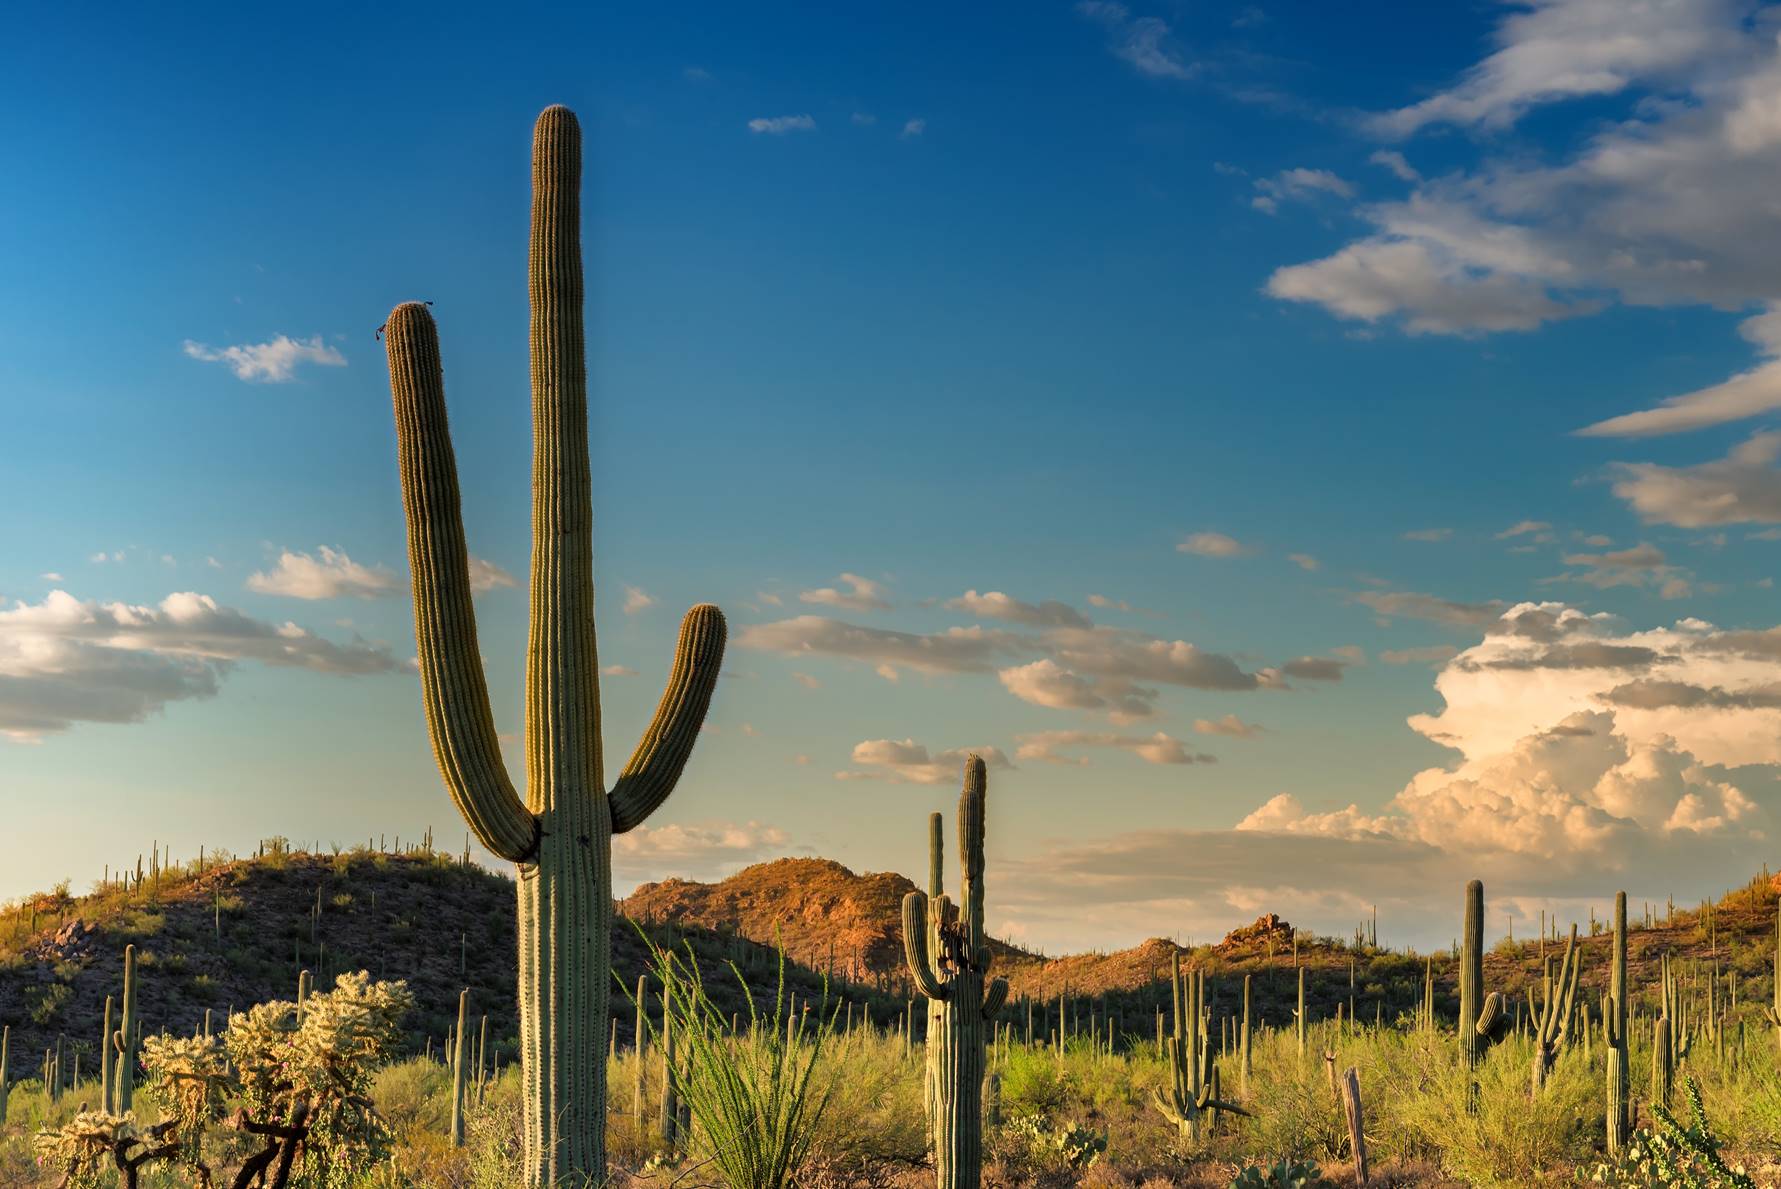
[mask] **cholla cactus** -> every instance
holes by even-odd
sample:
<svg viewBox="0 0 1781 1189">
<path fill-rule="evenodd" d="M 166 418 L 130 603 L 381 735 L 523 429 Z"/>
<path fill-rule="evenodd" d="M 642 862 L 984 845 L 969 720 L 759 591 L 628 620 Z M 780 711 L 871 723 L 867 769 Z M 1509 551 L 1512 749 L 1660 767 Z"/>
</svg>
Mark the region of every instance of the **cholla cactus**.
<svg viewBox="0 0 1781 1189">
<path fill-rule="evenodd" d="M 726 624 L 715 606 L 696 606 L 682 622 L 679 647 L 657 715 L 617 781 L 607 789 L 602 747 L 594 605 L 580 217 L 581 136 L 576 116 L 565 107 L 543 112 L 535 125 L 530 262 L 533 459 L 533 546 L 525 698 L 527 797 L 522 802 L 509 780 L 498 741 L 477 639 L 456 469 L 446 413 L 437 331 L 425 304 L 409 302 L 392 311 L 386 330 L 413 588 L 419 668 L 429 733 L 445 783 L 471 830 L 494 853 L 517 864 L 520 1039 L 523 1067 L 524 1163 L 515 1180 L 532 1186 L 603 1179 L 612 910 L 611 838 L 643 823 L 673 791 L 698 735 L 721 664 Z"/>
<path fill-rule="evenodd" d="M 230 1084 L 226 1052 L 218 1037 L 178 1038 L 163 1035 L 144 1038 L 143 1061 L 159 1101 L 173 1123 L 171 1138 L 179 1144 L 179 1158 L 187 1167 L 204 1170 L 203 1180 L 209 1182 L 208 1169 L 203 1165 L 201 1147 L 204 1129 L 223 1110 Z"/>
<path fill-rule="evenodd" d="M 108 1165 L 118 1170 L 118 1183 L 126 1189 L 136 1189 L 143 1165 L 174 1156 L 179 1145 L 163 1139 L 174 1123 L 170 1120 L 145 1130 L 139 1128 L 134 1112 L 116 1114 L 100 1111 L 81 1111 L 69 1122 L 57 1128 L 43 1128 L 32 1139 L 39 1164 L 59 1170 L 65 1177 L 61 1185 L 75 1189 L 93 1189 L 103 1182 L 102 1170 Z"/>
<path fill-rule="evenodd" d="M 927 894 L 912 890 L 902 901 L 902 920 L 907 966 L 917 990 L 940 1009 L 937 1037 L 930 1042 L 936 1057 L 932 1109 L 938 1189 L 973 1189 L 980 1184 L 982 1152 L 981 1102 L 989 1024 L 1006 1000 L 1008 985 L 1001 977 L 985 982 L 991 958 L 984 927 L 984 842 L 987 775 L 982 759 L 972 754 L 966 761 L 959 810 L 962 916 L 943 895 L 931 911 Z M 940 939 L 938 950 L 930 946 L 930 911 Z"/>
</svg>

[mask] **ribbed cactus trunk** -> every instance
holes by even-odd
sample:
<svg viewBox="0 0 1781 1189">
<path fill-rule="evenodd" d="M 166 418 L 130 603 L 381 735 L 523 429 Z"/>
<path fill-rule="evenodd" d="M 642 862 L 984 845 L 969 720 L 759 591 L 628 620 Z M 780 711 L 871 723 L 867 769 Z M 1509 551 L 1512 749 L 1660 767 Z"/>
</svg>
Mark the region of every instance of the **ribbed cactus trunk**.
<svg viewBox="0 0 1781 1189">
<path fill-rule="evenodd" d="M 1602 1004 L 1606 1063 L 1606 1146 L 1611 1155 L 1623 1151 L 1630 1137 L 1629 1062 L 1627 1028 L 1627 940 L 1626 895 L 1622 890 L 1616 894 L 1613 924 L 1613 943 L 1609 990 Z"/>
<path fill-rule="evenodd" d="M 939 1189 L 975 1189 L 980 1185 L 983 1141 L 982 1098 L 987 1046 L 994 1018 L 1007 994 L 1007 983 L 1000 978 L 985 983 L 991 958 L 984 927 L 984 843 L 987 776 L 983 761 L 974 754 L 967 759 L 959 808 L 962 912 L 956 913 L 944 894 L 931 904 L 926 892 L 910 892 L 903 901 L 902 918 L 907 966 L 917 990 L 940 1009 L 929 1049 L 935 1059 L 932 1097 L 933 1143 Z M 930 945 L 930 922 L 936 922 L 937 947 Z"/>
<path fill-rule="evenodd" d="M 1252 1056 L 1252 1028 L 1251 1019 L 1252 997 L 1252 975 L 1245 974 L 1244 979 L 1240 1047 L 1240 1092 L 1246 1099 L 1249 1095 L 1250 1079 L 1253 1073 Z"/>
<path fill-rule="evenodd" d="M 943 813 L 934 812 L 929 815 L 929 870 L 927 891 L 928 897 L 928 952 L 933 955 L 941 954 L 940 917 L 944 894 L 944 828 Z M 929 1150 L 934 1148 L 936 1087 L 939 1073 L 943 1002 L 925 997 L 922 1001 L 926 1009 L 923 1100 Z"/>
<path fill-rule="evenodd" d="M 1480 880 L 1468 882 L 1465 893 L 1460 972 L 1458 1034 L 1462 1055 L 1468 1068 L 1474 1068 L 1486 1050 L 1474 1025 L 1480 1013 L 1483 981 L 1483 931 L 1484 927 L 1483 886 Z"/>
<path fill-rule="evenodd" d="M 1554 983 L 1548 964 L 1544 985 L 1545 999 L 1535 1023 L 1535 1048 L 1531 1072 L 1531 1094 L 1537 1096 L 1544 1087 L 1549 1073 L 1555 1065 L 1561 1050 L 1568 1043 L 1575 1009 L 1577 984 L 1581 965 L 1577 948 L 1577 927 L 1573 923 L 1558 978 Z"/>
<path fill-rule="evenodd" d="M 113 1082 L 114 1111 L 119 1114 L 129 1112 L 133 1106 L 135 1051 L 137 1032 L 136 1005 L 136 957 L 134 944 L 124 947 L 124 972 L 120 1027 L 111 1037 L 116 1064 Z"/>
<path fill-rule="evenodd" d="M 479 651 L 436 329 L 425 304 L 407 303 L 393 311 L 386 328 L 413 586 L 418 657 L 429 732 L 445 783 L 473 833 L 492 852 L 517 864 L 520 1035 L 524 1142 L 523 1167 L 514 1178 L 532 1186 L 605 1179 L 604 1120 L 611 922 L 611 837 L 640 825 L 670 794 L 691 752 L 721 664 L 725 621 L 714 606 L 695 607 L 683 621 L 675 663 L 654 720 L 611 790 L 604 783 L 594 618 L 582 274 L 579 240 L 580 131 L 573 112 L 554 106 L 540 116 L 535 129 L 530 260 L 533 538 L 525 693 L 526 801 L 521 803 L 503 766 Z"/>
<path fill-rule="evenodd" d="M 468 988 L 460 992 L 458 1016 L 451 1060 L 452 1066 L 452 1102 L 450 1128 L 450 1143 L 455 1148 L 461 1148 L 464 1143 L 464 1115 L 466 1104 L 466 1076 L 468 1045 L 467 1039 L 468 1013 Z"/>
<path fill-rule="evenodd" d="M 108 1113 L 113 1111 L 114 1086 L 113 1081 L 114 1065 L 108 1057 L 112 1027 L 114 1001 L 112 995 L 107 995 L 103 1010 L 101 1040 L 96 1054 L 100 1067 L 101 1093 L 101 1111 Z M 3 1104 L 0 1104 L 0 1118 L 3 1118 Z"/>
<path fill-rule="evenodd" d="M 1781 1049 L 1781 900 L 1778 900 L 1776 908 L 1776 933 L 1772 964 L 1773 981 L 1772 1004 L 1762 1006 L 1762 1011 L 1773 1032 L 1777 1047 Z"/>
</svg>

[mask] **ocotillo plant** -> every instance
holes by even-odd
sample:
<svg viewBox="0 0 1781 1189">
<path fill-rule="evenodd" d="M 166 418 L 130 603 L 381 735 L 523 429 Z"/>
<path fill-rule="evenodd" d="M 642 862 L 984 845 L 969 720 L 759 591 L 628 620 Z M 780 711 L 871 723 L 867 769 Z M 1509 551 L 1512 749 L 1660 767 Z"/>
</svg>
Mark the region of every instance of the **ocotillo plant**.
<svg viewBox="0 0 1781 1189">
<path fill-rule="evenodd" d="M 906 963 L 916 990 L 940 1007 L 937 1040 L 937 1075 L 933 1089 L 934 1146 L 938 1189 L 975 1189 L 980 1184 L 982 1152 L 981 1100 L 988 1026 L 1005 1000 L 1008 984 L 1001 977 L 985 983 L 991 957 L 984 931 L 984 846 L 987 775 L 982 759 L 972 754 L 966 761 L 958 813 L 962 876 L 960 893 L 963 912 L 956 912 L 946 896 L 938 897 L 939 947 L 929 945 L 930 898 L 920 890 L 908 893 L 901 904 Z"/>
<path fill-rule="evenodd" d="M 1467 884 L 1465 896 L 1464 928 L 1460 972 L 1460 996 L 1458 1029 L 1461 1051 L 1469 1069 L 1475 1067 L 1490 1047 L 1505 1034 L 1508 1022 L 1501 993 L 1492 991 L 1481 999 L 1483 979 L 1483 930 L 1484 926 L 1483 887 L 1481 881 L 1473 880 Z"/>
<path fill-rule="evenodd" d="M 1557 982 L 1553 981 L 1548 964 L 1544 982 L 1545 999 L 1540 1015 L 1535 1021 L 1535 1043 L 1531 1079 L 1531 1093 L 1537 1096 L 1545 1084 L 1548 1073 L 1556 1062 L 1561 1048 L 1569 1041 L 1574 1011 L 1576 989 L 1581 962 L 1577 948 L 1577 927 L 1573 923 Z"/>
<path fill-rule="evenodd" d="M 1613 946 L 1609 991 L 1604 997 L 1602 1007 L 1606 1062 L 1606 1142 L 1609 1154 L 1618 1154 L 1626 1147 L 1630 1133 L 1629 1072 L 1629 1048 L 1627 1030 L 1627 940 L 1626 895 L 1622 890 L 1616 894 L 1613 924 Z"/>
<path fill-rule="evenodd" d="M 1172 1009 L 1173 1034 L 1166 1045 L 1171 1076 L 1170 1096 L 1167 1100 L 1153 1091 L 1153 1101 L 1161 1113 L 1177 1127 L 1180 1137 L 1196 1145 L 1201 1138 L 1204 1113 L 1221 1110 L 1247 1115 L 1243 1109 L 1218 1099 L 1219 1081 L 1204 1017 L 1204 972 L 1191 972 L 1183 978 L 1178 952 L 1171 955 Z"/>
<path fill-rule="evenodd" d="M 120 1026 L 110 1039 L 115 1052 L 116 1070 L 113 1080 L 114 1111 L 120 1115 L 132 1110 L 138 1029 L 135 1009 L 136 1001 L 135 973 L 136 969 L 135 946 L 127 944 L 124 951 L 124 974 Z"/>
<path fill-rule="evenodd" d="M 533 425 L 533 542 L 525 697 L 527 800 L 521 803 L 503 765 L 478 645 L 454 454 L 447 420 L 436 328 L 425 304 L 408 302 L 393 311 L 386 330 L 413 588 L 419 666 L 429 732 L 445 784 L 473 833 L 492 853 L 517 864 L 520 1026 L 525 1184 L 604 1178 L 605 1051 L 610 989 L 611 837 L 639 826 L 670 795 L 689 757 L 718 675 L 725 638 L 724 618 L 712 605 L 695 606 L 683 620 L 675 662 L 655 717 L 616 783 L 606 788 L 601 740 L 594 610 L 579 195 L 581 136 L 574 113 L 554 106 L 538 117 L 533 146 L 533 198 L 529 270 Z"/>
</svg>

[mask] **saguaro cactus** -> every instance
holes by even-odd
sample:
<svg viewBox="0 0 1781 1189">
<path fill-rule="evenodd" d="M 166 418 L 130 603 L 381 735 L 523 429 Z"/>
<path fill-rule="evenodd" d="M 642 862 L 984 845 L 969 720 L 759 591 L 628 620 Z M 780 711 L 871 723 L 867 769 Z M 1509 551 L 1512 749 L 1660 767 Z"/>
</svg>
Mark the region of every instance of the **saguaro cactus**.
<svg viewBox="0 0 1781 1189">
<path fill-rule="evenodd" d="M 944 828 L 943 813 L 934 812 L 929 815 L 929 857 L 927 934 L 929 954 L 941 953 L 940 915 L 944 894 Z M 924 997 L 923 1002 L 926 1008 L 923 1099 L 929 1147 L 934 1143 L 936 1083 L 939 1078 L 942 1002 Z"/>
<path fill-rule="evenodd" d="M 126 944 L 124 952 L 124 974 L 120 1026 L 110 1039 L 115 1052 L 116 1069 L 113 1080 L 114 1111 L 120 1115 L 132 1110 L 138 1026 L 135 1009 L 136 1001 L 135 973 L 136 963 L 135 946 Z"/>
<path fill-rule="evenodd" d="M 9 1078 L 10 1026 L 0 1026 L 0 1125 L 6 1121 L 10 1085 Z M 102 1064 L 105 1059 L 103 1049 L 100 1055 Z"/>
<path fill-rule="evenodd" d="M 104 1003 L 101 1037 L 97 1055 L 101 1073 L 101 1110 L 109 1114 L 113 1109 L 113 1096 L 114 1092 L 113 1079 L 114 1065 L 107 1055 L 111 1045 L 112 1021 L 114 1001 L 112 995 L 107 995 Z"/>
<path fill-rule="evenodd" d="M 458 1018 L 451 1054 L 452 1078 L 452 1102 L 450 1126 L 451 1145 L 455 1148 L 460 1148 L 464 1145 L 465 1076 L 467 1063 L 468 988 L 461 990 L 458 1007 Z"/>
<path fill-rule="evenodd" d="M 1475 1067 L 1490 1047 L 1505 1034 L 1508 1022 L 1501 993 L 1495 991 L 1483 996 L 1483 931 L 1484 927 L 1483 884 L 1474 879 L 1467 884 L 1465 894 L 1464 929 L 1461 958 L 1458 1032 L 1461 1050 L 1469 1069 Z"/>
<path fill-rule="evenodd" d="M 1762 1006 L 1763 1016 L 1773 1029 L 1777 1046 L 1781 1048 L 1781 899 L 1777 903 L 1775 944 L 1773 958 L 1773 981 L 1772 1004 Z"/>
<path fill-rule="evenodd" d="M 1550 965 L 1546 968 L 1544 983 L 1544 1002 L 1539 1016 L 1535 1021 L 1535 1046 L 1531 1078 L 1531 1092 L 1536 1095 L 1541 1091 L 1562 1047 L 1569 1042 L 1574 1013 L 1575 998 L 1580 965 L 1577 947 L 1577 927 L 1573 923 L 1557 982 L 1552 979 Z"/>
<path fill-rule="evenodd" d="M 1603 1029 L 1606 1053 L 1606 1144 L 1610 1154 L 1617 1154 L 1624 1149 L 1630 1135 L 1629 1084 L 1629 1049 L 1627 1031 L 1627 948 L 1626 893 L 1622 891 L 1616 894 L 1613 923 L 1613 945 L 1609 990 L 1602 1002 Z"/>
<path fill-rule="evenodd" d="M 1181 973 L 1179 952 L 1171 954 L 1172 1009 L 1173 1033 L 1166 1044 L 1171 1075 L 1170 1096 L 1167 1100 L 1153 1091 L 1153 1100 L 1159 1111 L 1177 1128 L 1181 1138 L 1196 1144 L 1202 1137 L 1203 1116 L 1209 1111 L 1227 1110 L 1239 1114 L 1248 1114 L 1244 1109 L 1219 1100 L 1219 1074 L 1214 1064 L 1212 1046 L 1206 1029 L 1203 972 Z"/>
<path fill-rule="evenodd" d="M 985 1070 L 985 1047 L 992 1020 L 1006 998 L 1007 982 L 1000 978 L 985 982 L 991 959 L 984 928 L 984 846 L 987 775 L 983 761 L 973 754 L 966 761 L 958 814 L 962 875 L 960 912 L 942 894 L 931 908 L 926 892 L 912 891 L 902 901 L 902 921 L 907 967 L 918 992 L 940 1007 L 936 1034 L 930 1042 L 936 1055 L 936 1075 L 933 1085 L 933 1137 L 939 1189 L 975 1189 L 980 1183 L 982 1151 L 982 1087 Z M 929 945 L 930 910 L 938 922 L 938 947 Z"/>
<path fill-rule="evenodd" d="M 424 303 L 407 303 L 393 310 L 386 331 L 413 589 L 419 666 L 428 729 L 445 784 L 473 833 L 488 850 L 517 864 L 520 1036 L 523 1077 L 524 1169 L 515 1177 L 531 1185 L 604 1178 L 605 1051 L 610 989 L 611 837 L 640 825 L 671 793 L 692 750 L 719 671 L 725 638 L 725 621 L 715 606 L 694 607 L 681 624 L 678 652 L 654 720 L 610 791 L 606 788 L 601 744 L 594 611 L 579 202 L 580 130 L 572 111 L 554 106 L 540 115 L 535 129 L 530 264 L 534 530 L 525 693 L 527 799 L 517 797 L 502 761 L 478 646 L 454 455 L 447 421 L 436 327 Z"/>
</svg>

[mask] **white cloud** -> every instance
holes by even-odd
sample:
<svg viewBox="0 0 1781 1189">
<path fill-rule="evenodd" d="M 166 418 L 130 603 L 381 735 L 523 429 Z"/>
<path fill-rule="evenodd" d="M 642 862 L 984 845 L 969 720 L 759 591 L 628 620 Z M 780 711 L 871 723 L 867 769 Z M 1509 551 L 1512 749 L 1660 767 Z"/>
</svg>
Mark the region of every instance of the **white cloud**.
<svg viewBox="0 0 1781 1189">
<path fill-rule="evenodd" d="M 912 139 L 920 137 L 925 132 L 926 124 L 925 119 L 913 118 L 906 121 L 899 135 L 900 139 Z"/>
<path fill-rule="evenodd" d="M 1761 313 L 1745 319 L 1739 326 L 1740 334 L 1758 347 L 1763 363 L 1719 383 L 1662 400 L 1656 407 L 1605 419 L 1576 431 L 1583 436 L 1620 437 L 1655 436 L 1703 428 L 1756 416 L 1781 408 L 1781 303 L 1769 302 Z"/>
<path fill-rule="evenodd" d="M 615 878 L 632 884 L 671 877 L 709 881 L 720 879 L 749 864 L 787 854 L 794 849 L 785 830 L 753 821 L 743 822 L 709 821 L 689 824 L 641 825 L 612 838 L 612 855 Z"/>
<path fill-rule="evenodd" d="M 297 366 L 305 363 L 326 366 L 345 366 L 346 360 L 336 348 L 325 344 L 319 334 L 307 340 L 294 340 L 282 334 L 265 343 L 245 344 L 215 348 L 190 340 L 184 341 L 183 350 L 188 357 L 202 361 L 227 363 L 239 379 L 251 382 L 285 382 L 293 380 Z"/>
<path fill-rule="evenodd" d="M 609 664 L 600 669 L 601 675 L 616 677 L 631 677 L 639 675 L 639 671 L 634 668 L 620 664 Z"/>
<path fill-rule="evenodd" d="M 625 596 L 623 606 L 623 613 L 629 615 L 637 614 L 656 605 L 658 601 L 656 597 L 638 587 L 628 585 L 624 587 Z"/>
<path fill-rule="evenodd" d="M 1327 170 L 1303 168 L 1291 168 L 1269 177 L 1255 179 L 1253 185 L 1257 192 L 1250 202 L 1253 207 L 1270 214 L 1276 213 L 1281 203 L 1291 201 L 1309 201 L 1323 194 L 1346 198 L 1354 197 L 1353 187 L 1339 176 Z"/>
<path fill-rule="evenodd" d="M 998 591 L 980 593 L 969 589 L 963 596 L 946 601 L 945 606 L 950 609 L 964 611 L 979 618 L 995 619 L 1041 627 L 1056 626 L 1091 627 L 1091 623 L 1085 615 L 1066 604 L 1051 600 L 1036 604 L 1028 603 Z"/>
<path fill-rule="evenodd" d="M 806 114 L 764 118 L 755 118 L 748 121 L 748 128 L 753 134 L 782 135 L 793 132 L 814 131 L 817 126 L 813 118 Z"/>
<path fill-rule="evenodd" d="M 1320 569 L 1321 564 L 1316 557 L 1302 553 L 1288 554 L 1288 560 L 1306 572 L 1314 572 Z"/>
<path fill-rule="evenodd" d="M 1056 730 L 1021 735 L 1017 758 L 1055 764 L 1088 765 L 1086 758 L 1061 754 L 1065 749 L 1104 748 L 1129 751 L 1151 764 L 1176 765 L 1216 763 L 1216 758 L 1206 754 L 1189 752 L 1180 740 L 1161 731 L 1148 736 L 1133 736 L 1078 730 Z"/>
<path fill-rule="evenodd" d="M 851 122 L 857 126 L 870 126 L 876 123 L 877 118 L 874 114 L 856 111 L 851 114 Z"/>
<path fill-rule="evenodd" d="M 1252 548 L 1223 533 L 1207 531 L 1192 534 L 1178 543 L 1176 551 L 1209 557 L 1224 558 L 1246 555 L 1253 552 Z"/>
<path fill-rule="evenodd" d="M 1631 548 L 1603 553 L 1575 553 L 1564 556 L 1564 564 L 1583 568 L 1559 575 L 1547 581 L 1573 581 L 1603 589 L 1626 586 L 1639 587 L 1657 587 L 1664 598 L 1684 597 L 1691 593 L 1687 573 L 1667 562 L 1665 554 L 1655 546 L 1642 542 Z"/>
<path fill-rule="evenodd" d="M 801 592 L 799 596 L 800 601 L 808 604 L 833 606 L 863 611 L 888 609 L 891 605 L 885 597 L 883 587 L 877 582 L 853 573 L 842 573 L 838 580 L 846 590 L 827 587 Z"/>
<path fill-rule="evenodd" d="M 1549 543 L 1554 539 L 1551 534 L 1552 526 L 1549 522 L 1525 519 L 1495 534 L 1495 538 L 1499 540 L 1530 536 L 1542 543 Z"/>
<path fill-rule="evenodd" d="M 1673 467 L 1652 463 L 1616 463 L 1612 468 L 1614 494 L 1627 502 L 1645 523 L 1697 528 L 1740 523 L 1781 523 L 1781 473 L 1774 464 L 1781 455 L 1781 431 L 1757 433 L 1732 449 L 1725 459 L 1689 466 Z"/>
<path fill-rule="evenodd" d="M 1388 170 L 1401 181 L 1414 183 L 1421 180 L 1422 175 L 1412 167 L 1401 152 L 1381 149 L 1371 153 L 1368 159 L 1370 163 L 1380 166 Z"/>
<path fill-rule="evenodd" d="M 63 576 L 59 573 L 51 571 L 40 574 L 40 578 L 46 581 L 58 583 L 64 581 Z"/>
<path fill-rule="evenodd" d="M 1127 722 L 1149 717 L 1155 713 L 1156 690 L 1142 687 L 1122 678 L 1104 678 L 1089 679 L 1062 667 L 1048 657 L 1025 665 L 1002 669 L 998 675 L 1005 688 L 1016 697 L 1032 704 L 1058 709 L 1103 710 L 1116 722 Z"/>
<path fill-rule="evenodd" d="M 513 575 L 494 563 L 473 555 L 468 555 L 468 567 L 470 586 L 473 594 L 482 594 L 497 588 L 513 588 L 517 586 L 517 582 Z"/>
<path fill-rule="evenodd" d="M 843 780 L 884 780 L 896 783 L 912 783 L 928 785 L 957 785 L 962 783 L 963 764 L 970 754 L 977 754 L 989 769 L 1005 769 L 1012 766 L 998 747 L 956 748 L 930 754 L 927 747 L 911 739 L 900 740 L 879 739 L 863 741 L 853 747 L 851 759 L 856 768 L 836 772 L 836 778 Z"/>
<path fill-rule="evenodd" d="M 398 594 L 406 588 L 404 581 L 395 573 L 382 566 L 367 567 L 355 562 L 342 550 L 320 545 L 317 556 L 284 550 L 272 570 L 250 574 L 246 587 L 254 592 L 312 600 L 346 597 L 375 598 Z"/>
<path fill-rule="evenodd" d="M 1130 612 L 1134 609 L 1129 602 L 1100 594 L 1090 594 L 1086 597 L 1090 605 L 1100 609 L 1112 609 L 1124 612 Z"/>
<path fill-rule="evenodd" d="M 1103 25 L 1108 30 L 1110 51 L 1141 75 L 1151 78 L 1183 80 L 1193 77 L 1198 71 L 1198 64 L 1187 61 L 1173 41 L 1170 26 L 1157 17 L 1133 17 L 1126 6 L 1113 0 L 1080 0 L 1076 7 L 1080 14 Z"/>
<path fill-rule="evenodd" d="M 260 621 L 193 592 L 171 594 L 155 606 L 82 601 L 58 589 L 38 604 L 20 603 L 0 613 L 0 733 L 23 739 L 65 730 L 77 722 L 138 723 L 174 701 L 213 696 L 235 663 L 246 661 L 340 675 L 357 675 L 398 671 L 404 667 L 387 648 L 358 641 L 338 645 L 292 624 Z"/>
</svg>

